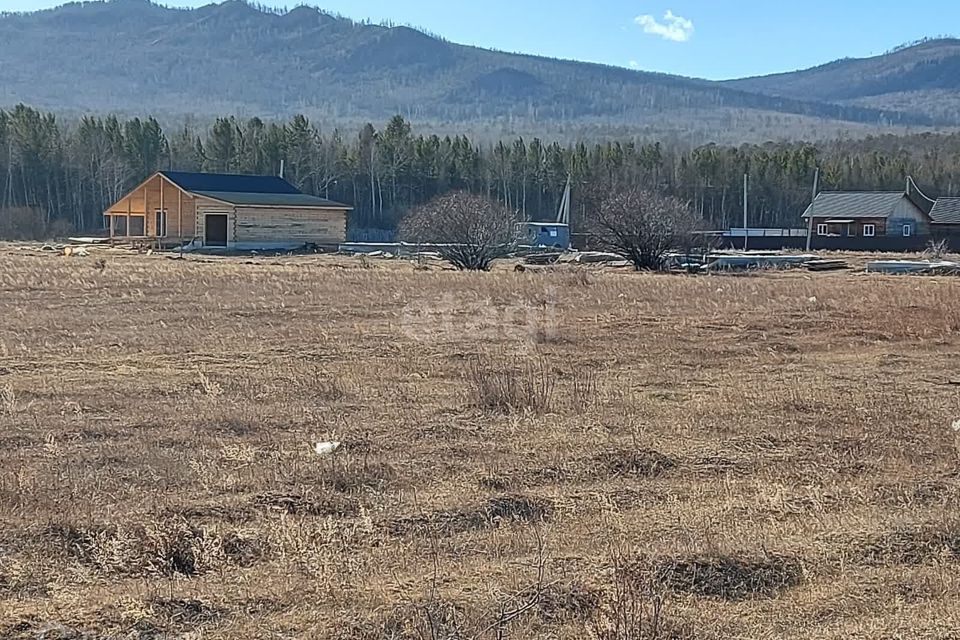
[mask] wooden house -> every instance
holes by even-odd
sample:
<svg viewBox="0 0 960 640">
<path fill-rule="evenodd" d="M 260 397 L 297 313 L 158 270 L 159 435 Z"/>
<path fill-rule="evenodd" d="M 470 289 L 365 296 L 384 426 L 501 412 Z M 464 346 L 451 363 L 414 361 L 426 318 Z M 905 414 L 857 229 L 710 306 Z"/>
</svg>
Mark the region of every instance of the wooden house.
<svg viewBox="0 0 960 640">
<path fill-rule="evenodd" d="M 952 235 L 960 234 L 960 197 L 949 197 L 945 198 L 938 198 L 930 213 L 932 229 L 935 235 Z"/>
<path fill-rule="evenodd" d="M 935 201 L 929 198 L 921 191 L 912 178 L 908 177 L 905 190 L 897 192 L 820 192 L 802 215 L 814 236 L 837 238 L 882 238 L 928 236 L 931 232 L 931 212 Z"/>
<path fill-rule="evenodd" d="M 336 244 L 346 240 L 347 213 L 352 209 L 347 205 L 302 193 L 282 178 L 270 176 L 230 175 L 162 171 L 153 175 L 104 212 L 106 227 L 112 240 L 135 241 L 170 246 L 191 243 L 196 246 L 241 249 L 280 249 L 312 244 Z"/>
</svg>

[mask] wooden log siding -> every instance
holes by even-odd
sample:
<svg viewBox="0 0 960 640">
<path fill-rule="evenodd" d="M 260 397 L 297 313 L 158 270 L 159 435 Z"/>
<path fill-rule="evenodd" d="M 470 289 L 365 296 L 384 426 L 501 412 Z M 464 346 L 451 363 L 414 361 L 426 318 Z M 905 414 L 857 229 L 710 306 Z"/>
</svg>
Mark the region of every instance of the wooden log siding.
<svg viewBox="0 0 960 640">
<path fill-rule="evenodd" d="M 324 244 L 344 242 L 346 238 L 346 211 L 339 209 L 307 209 L 245 206 L 237 206 L 235 218 L 235 241 L 245 243 L 282 241 Z"/>
<path fill-rule="evenodd" d="M 196 236 L 205 242 L 206 234 L 205 216 L 210 214 L 227 216 L 227 238 L 228 244 L 232 244 L 237 241 L 236 236 L 236 214 L 233 206 L 214 201 L 206 200 L 202 200 L 195 206 Z"/>
<path fill-rule="evenodd" d="M 156 224 L 156 209 L 160 208 L 160 202 L 167 213 L 167 239 L 182 237 L 189 240 L 196 236 L 196 203 L 193 197 L 183 193 L 178 187 L 160 176 L 156 176 L 147 183 L 129 194 L 113 206 L 107 213 L 112 216 L 145 216 L 145 234 L 149 237 L 155 237 L 158 230 Z M 179 227 L 182 218 L 183 228 Z"/>
</svg>

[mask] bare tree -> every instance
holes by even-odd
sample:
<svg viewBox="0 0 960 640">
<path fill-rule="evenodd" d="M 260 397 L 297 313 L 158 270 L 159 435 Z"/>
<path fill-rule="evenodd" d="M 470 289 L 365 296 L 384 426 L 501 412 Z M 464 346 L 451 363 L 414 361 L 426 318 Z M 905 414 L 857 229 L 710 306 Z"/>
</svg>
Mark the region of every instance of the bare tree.
<svg viewBox="0 0 960 640">
<path fill-rule="evenodd" d="M 461 270 L 489 270 L 494 259 L 508 255 L 515 245 L 515 214 L 497 202 L 484 197 L 459 191 L 440 196 L 413 210 L 402 223 L 400 229 L 401 238 L 410 242 L 435 244 L 437 252 Z"/>
<path fill-rule="evenodd" d="M 587 227 L 591 242 L 597 248 L 619 254 L 631 261 L 637 270 L 661 269 L 666 254 L 673 250 L 689 251 L 695 239 L 695 231 L 701 228 L 702 222 L 686 202 L 674 197 L 637 188 L 628 188 L 614 191 L 601 200 L 592 215 L 588 216 Z"/>
</svg>

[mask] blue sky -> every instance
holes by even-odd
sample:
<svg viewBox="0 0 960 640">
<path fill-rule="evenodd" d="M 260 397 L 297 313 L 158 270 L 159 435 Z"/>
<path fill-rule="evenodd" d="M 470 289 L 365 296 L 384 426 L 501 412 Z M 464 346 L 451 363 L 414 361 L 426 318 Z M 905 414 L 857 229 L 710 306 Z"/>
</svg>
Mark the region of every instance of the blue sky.
<svg viewBox="0 0 960 640">
<path fill-rule="evenodd" d="M 844 57 L 858 57 L 881 53 L 897 45 L 952 29 L 960 36 L 960 0 L 918 0 L 908 3 L 882 0 L 625 0 L 325 0 L 308 3 L 356 19 L 388 20 L 421 27 L 457 42 L 505 50 L 604 63 L 641 69 L 716 79 L 762 74 L 807 67 Z M 56 0 L 0 0 L 0 10 L 30 10 L 58 5 Z M 197 6 L 210 0 L 165 0 L 170 6 Z M 293 7 L 298 0 L 259 0 L 262 4 Z"/>
</svg>

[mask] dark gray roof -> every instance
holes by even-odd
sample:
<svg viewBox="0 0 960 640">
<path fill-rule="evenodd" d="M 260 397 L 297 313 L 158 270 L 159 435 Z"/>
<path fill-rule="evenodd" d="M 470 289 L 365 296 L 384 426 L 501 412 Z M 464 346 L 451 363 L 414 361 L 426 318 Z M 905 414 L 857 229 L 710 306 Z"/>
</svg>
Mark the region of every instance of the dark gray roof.
<svg viewBox="0 0 960 640">
<path fill-rule="evenodd" d="M 189 172 L 162 171 L 161 173 L 184 190 L 192 192 L 201 191 L 232 192 L 285 194 L 293 194 L 300 193 L 298 189 L 282 178 L 274 176 L 197 173 Z"/>
<path fill-rule="evenodd" d="M 952 198 L 938 198 L 930 214 L 934 224 L 960 224 L 960 197 L 954 197 Z"/>
<path fill-rule="evenodd" d="M 329 200 L 300 193 L 285 194 L 259 193 L 223 192 L 215 191 L 191 191 L 196 195 L 210 198 L 227 203 L 239 205 L 278 206 L 327 208 L 336 209 L 351 209 L 348 205 Z"/>
<path fill-rule="evenodd" d="M 198 195 L 237 205 L 280 206 L 343 209 L 352 209 L 348 205 L 302 193 L 285 179 L 275 176 L 195 173 L 187 172 L 162 171 L 161 174 L 185 191 Z"/>
<path fill-rule="evenodd" d="M 807 208 L 802 217 L 829 218 L 886 218 L 892 215 L 898 204 L 904 198 L 908 196 L 903 192 L 823 192 L 818 194 L 813 203 Z"/>
</svg>

